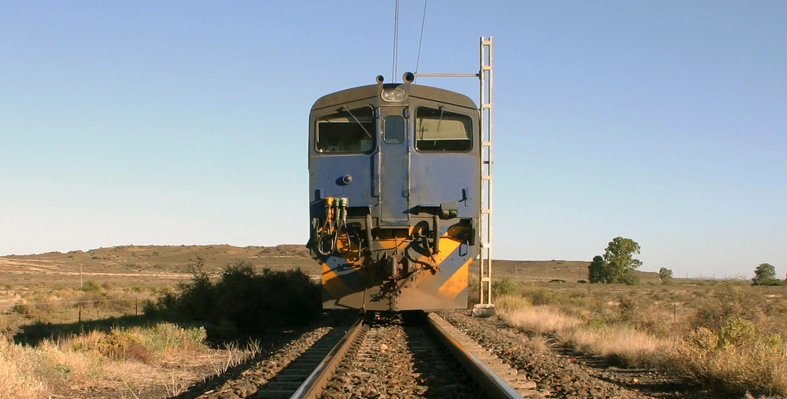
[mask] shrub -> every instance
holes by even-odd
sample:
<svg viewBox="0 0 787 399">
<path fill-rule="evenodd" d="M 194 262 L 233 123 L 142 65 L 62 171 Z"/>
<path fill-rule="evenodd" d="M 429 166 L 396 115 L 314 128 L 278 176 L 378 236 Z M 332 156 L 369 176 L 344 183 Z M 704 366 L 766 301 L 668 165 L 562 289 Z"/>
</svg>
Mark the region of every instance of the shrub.
<svg viewBox="0 0 787 399">
<path fill-rule="evenodd" d="M 14 314 L 18 314 L 23 316 L 27 318 L 33 318 L 36 312 L 34 306 L 27 304 L 22 303 L 18 303 L 13 305 L 9 312 Z"/>
<path fill-rule="evenodd" d="M 18 303 L 13 305 L 9 312 L 11 315 L 19 315 L 29 320 L 34 320 L 40 323 L 52 322 L 52 315 L 50 312 L 52 309 L 51 303 L 45 301 L 40 308 L 38 304 L 32 304 Z"/>
<path fill-rule="evenodd" d="M 183 328 L 171 323 L 158 323 L 141 335 L 146 346 L 157 352 L 166 352 L 172 350 L 184 350 L 195 349 L 203 345 L 207 337 L 206 331 L 204 327 L 197 327 Z"/>
<path fill-rule="evenodd" d="M 121 330 L 116 328 L 111 330 L 110 334 L 106 335 L 99 340 L 97 349 L 103 355 L 113 360 L 122 361 L 129 359 L 135 359 L 147 364 L 151 362 L 153 358 L 152 352 L 142 344 L 140 337 L 132 332 Z"/>
<path fill-rule="evenodd" d="M 556 301 L 556 295 L 553 291 L 542 288 L 536 288 L 531 290 L 526 291 L 523 295 L 528 298 L 533 305 L 545 305 L 550 304 Z"/>
<path fill-rule="evenodd" d="M 532 305 L 527 299 L 520 295 L 512 294 L 505 294 L 497 297 L 495 301 L 496 307 L 501 310 L 505 312 L 510 312 L 518 310 Z"/>
<path fill-rule="evenodd" d="M 493 294 L 496 296 L 509 295 L 518 294 L 518 289 L 515 282 L 509 276 L 502 279 L 493 283 L 492 288 Z"/>
<path fill-rule="evenodd" d="M 6 339 L 10 339 L 14 336 L 22 331 L 21 327 L 25 322 L 24 317 L 18 314 L 9 314 L 7 315 L 0 315 L 0 340 Z"/>
<path fill-rule="evenodd" d="M 693 323 L 694 328 L 704 327 L 715 333 L 719 331 L 727 325 L 730 320 L 737 319 L 748 321 L 758 326 L 765 322 L 765 310 L 767 305 L 763 298 L 753 291 L 734 286 L 727 286 L 715 291 L 699 304 Z"/>
<path fill-rule="evenodd" d="M 85 292 L 98 292 L 102 291 L 102 286 L 96 282 L 92 280 L 86 280 L 82 285 L 81 290 Z"/>
<path fill-rule="evenodd" d="M 251 264 L 244 262 L 238 262 L 226 267 L 217 281 L 212 281 L 207 274 L 201 272 L 199 267 L 195 267 L 193 281 L 179 285 L 178 292 L 167 292 L 160 296 L 156 302 L 145 306 L 145 314 L 152 316 L 209 323 L 213 325 L 233 326 L 242 331 L 261 331 L 274 327 L 301 325 L 312 321 L 321 313 L 321 287 L 300 270 L 274 271 L 266 268 L 257 274 Z"/>
<path fill-rule="evenodd" d="M 677 345 L 674 350 L 677 355 L 671 365 L 700 381 L 737 393 L 741 393 L 746 390 L 773 394 L 787 394 L 787 381 L 784 365 L 787 361 L 787 350 L 780 335 L 766 333 L 758 329 L 756 325 L 750 321 L 738 318 L 729 319 L 719 330 L 714 331 L 706 327 L 700 327 L 690 333 L 684 343 Z"/>
<path fill-rule="evenodd" d="M 632 270 L 626 270 L 628 271 L 624 272 L 621 278 L 621 282 L 627 285 L 638 285 L 642 282 L 641 281 L 640 277 Z"/>
<path fill-rule="evenodd" d="M 661 268 L 660 268 L 658 272 L 659 276 L 659 280 L 660 280 L 662 284 L 669 284 L 671 283 L 673 278 L 673 274 L 672 270 L 663 267 Z"/>
</svg>

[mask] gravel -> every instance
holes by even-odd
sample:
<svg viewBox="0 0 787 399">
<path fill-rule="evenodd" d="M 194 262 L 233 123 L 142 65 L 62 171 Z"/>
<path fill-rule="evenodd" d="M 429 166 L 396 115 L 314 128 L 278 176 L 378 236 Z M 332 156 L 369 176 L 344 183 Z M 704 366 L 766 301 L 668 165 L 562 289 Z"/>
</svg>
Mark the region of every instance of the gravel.
<svg viewBox="0 0 787 399">
<path fill-rule="evenodd" d="M 364 331 L 361 343 L 350 351 L 321 397 L 327 399 L 370 398 L 418 398 L 422 397 L 435 398 L 482 398 L 486 397 L 468 375 L 434 338 L 421 322 L 410 323 L 395 316 L 391 319 L 373 323 Z"/>
<path fill-rule="evenodd" d="M 687 382 L 679 377 L 651 370 L 633 369 L 621 369 L 609 366 L 602 359 L 550 350 L 537 351 L 528 346 L 529 337 L 516 329 L 508 326 L 496 317 L 484 318 L 475 318 L 467 315 L 462 311 L 440 312 L 440 315 L 479 344 L 535 383 L 540 393 L 548 393 L 547 397 L 579 399 L 590 398 L 733 398 L 730 394 L 716 393 L 708 391 L 699 386 Z"/>
</svg>

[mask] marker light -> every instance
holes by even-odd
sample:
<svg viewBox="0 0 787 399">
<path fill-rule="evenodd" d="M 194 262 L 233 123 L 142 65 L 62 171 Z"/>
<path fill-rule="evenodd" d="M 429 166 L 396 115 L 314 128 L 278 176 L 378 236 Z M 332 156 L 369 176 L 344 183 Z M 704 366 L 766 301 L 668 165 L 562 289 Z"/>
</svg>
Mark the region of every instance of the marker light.
<svg viewBox="0 0 787 399">
<path fill-rule="evenodd" d="M 399 87 L 394 87 L 396 88 L 392 88 L 384 89 L 381 93 L 381 99 L 386 102 L 399 102 L 404 101 L 407 97 L 407 93 L 403 88 Z"/>
<path fill-rule="evenodd" d="M 352 176 L 348 174 L 342 177 L 342 182 L 345 184 L 350 184 L 352 181 Z"/>
</svg>

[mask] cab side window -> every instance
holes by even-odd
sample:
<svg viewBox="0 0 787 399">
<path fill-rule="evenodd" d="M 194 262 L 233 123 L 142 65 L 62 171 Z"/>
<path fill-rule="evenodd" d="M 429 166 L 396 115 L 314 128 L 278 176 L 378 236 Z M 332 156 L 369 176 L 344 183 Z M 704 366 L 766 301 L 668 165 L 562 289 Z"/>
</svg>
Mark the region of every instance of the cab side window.
<svg viewBox="0 0 787 399">
<path fill-rule="evenodd" d="M 470 151 L 473 145 L 472 140 L 473 124 L 470 116 L 444 110 L 443 107 L 434 108 L 426 107 L 418 107 L 415 120 L 416 128 L 415 137 L 417 150 L 424 151 Z"/>
<path fill-rule="evenodd" d="M 370 106 L 356 109 L 341 109 L 337 113 L 321 117 L 317 120 L 316 139 L 316 151 L 326 153 L 363 153 L 371 151 L 374 147 L 375 123 L 373 110 Z"/>
</svg>

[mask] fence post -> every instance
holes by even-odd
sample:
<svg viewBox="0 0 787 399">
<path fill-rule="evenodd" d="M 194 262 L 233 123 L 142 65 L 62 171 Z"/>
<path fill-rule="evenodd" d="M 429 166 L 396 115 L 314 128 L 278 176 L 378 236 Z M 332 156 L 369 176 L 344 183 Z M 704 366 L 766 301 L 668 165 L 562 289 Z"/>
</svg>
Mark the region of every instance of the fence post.
<svg viewBox="0 0 787 399">
<path fill-rule="evenodd" d="M 135 298 L 135 316 L 138 316 L 138 298 Z"/>
<path fill-rule="evenodd" d="M 78 305 L 78 322 L 80 323 L 82 322 L 81 317 L 82 313 L 82 309 L 81 302 L 79 302 Z"/>
</svg>

